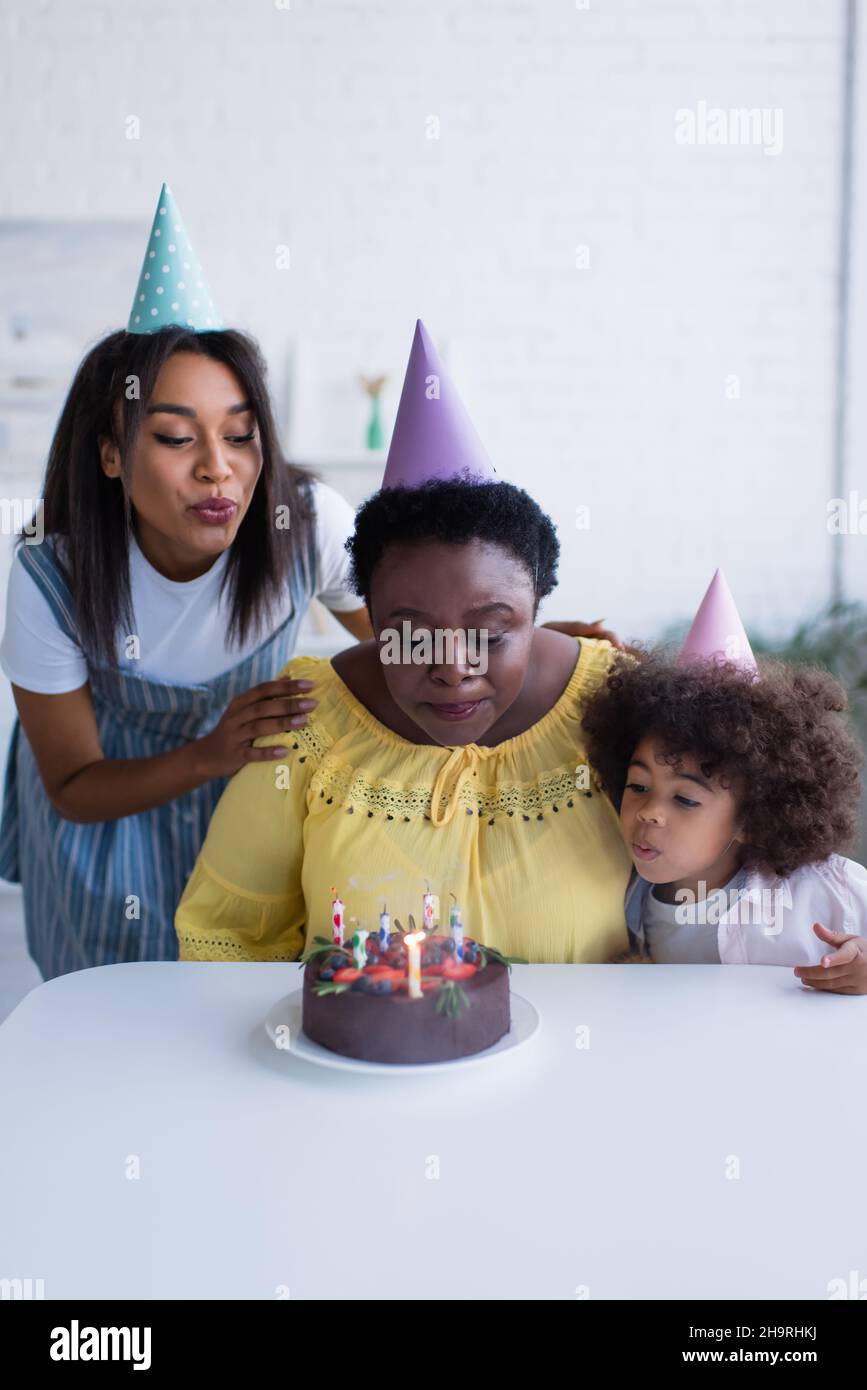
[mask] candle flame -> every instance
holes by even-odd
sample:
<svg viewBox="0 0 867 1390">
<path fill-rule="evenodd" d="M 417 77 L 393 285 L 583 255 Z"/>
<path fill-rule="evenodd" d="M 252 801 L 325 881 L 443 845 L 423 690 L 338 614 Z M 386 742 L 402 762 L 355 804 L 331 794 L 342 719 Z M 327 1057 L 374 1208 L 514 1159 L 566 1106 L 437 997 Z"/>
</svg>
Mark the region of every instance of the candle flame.
<svg viewBox="0 0 867 1390">
<path fill-rule="evenodd" d="M 404 942 L 416 944 L 421 942 L 425 938 L 426 934 L 423 930 L 417 932 L 404 935 Z"/>
</svg>

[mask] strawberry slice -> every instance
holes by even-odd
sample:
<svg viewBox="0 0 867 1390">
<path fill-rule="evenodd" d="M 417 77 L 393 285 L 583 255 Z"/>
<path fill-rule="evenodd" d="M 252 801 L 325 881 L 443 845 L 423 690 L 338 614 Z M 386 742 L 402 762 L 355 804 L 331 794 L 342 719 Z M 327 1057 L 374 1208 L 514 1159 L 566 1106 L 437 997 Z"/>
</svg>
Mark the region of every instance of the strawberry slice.
<svg viewBox="0 0 867 1390">
<path fill-rule="evenodd" d="M 434 964 L 422 967 L 422 977 L 429 977 L 439 976 L 444 973 L 445 967 L 441 964 Z"/>
<path fill-rule="evenodd" d="M 366 973 L 378 980 L 386 980 L 394 982 L 406 979 L 406 973 L 400 970 L 391 968 L 387 966 L 376 966 L 374 967 L 367 967 Z"/>
<path fill-rule="evenodd" d="M 334 983 L 350 982 L 360 978 L 362 971 L 353 967 L 342 967 L 335 971 L 333 978 Z"/>
<path fill-rule="evenodd" d="M 430 979 L 422 977 L 421 982 L 421 988 L 423 993 L 429 992 L 436 989 L 440 988 L 442 984 L 442 980 L 437 978 L 432 978 Z"/>
<path fill-rule="evenodd" d="M 441 971 L 444 978 L 456 981 L 467 979 L 476 973 L 477 969 L 475 965 L 467 963 L 454 963 L 441 967 Z M 341 972 L 336 972 L 335 978 Z"/>
</svg>

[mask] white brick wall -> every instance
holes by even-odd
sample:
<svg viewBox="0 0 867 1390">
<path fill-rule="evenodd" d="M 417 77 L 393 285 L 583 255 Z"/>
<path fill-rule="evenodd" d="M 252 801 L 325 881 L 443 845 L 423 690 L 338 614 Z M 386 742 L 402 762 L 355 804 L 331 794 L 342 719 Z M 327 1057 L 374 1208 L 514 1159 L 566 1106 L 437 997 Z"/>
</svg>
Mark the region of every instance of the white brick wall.
<svg viewBox="0 0 867 1390">
<path fill-rule="evenodd" d="M 529 487 L 562 526 L 562 586 L 547 613 L 608 618 L 626 634 L 645 637 L 694 609 L 716 563 L 724 566 L 748 624 L 785 628 L 825 600 L 830 566 L 824 507 L 830 490 L 844 4 L 789 0 L 591 0 L 588 12 L 568 0 L 291 0 L 291 9 L 237 0 L 150 0 L 146 6 L 98 0 L 31 0 L 5 15 L 3 39 L 15 39 L 2 99 L 5 133 L 0 212 L 9 216 L 138 218 L 144 241 L 161 179 L 171 182 L 224 315 L 259 335 L 281 382 L 289 341 L 298 336 L 330 353 L 352 340 L 350 369 L 386 367 L 399 382 L 416 315 L 460 349 L 463 391 L 502 474 Z M 711 106 L 783 108 L 785 145 L 776 158 L 755 147 L 682 147 L 674 140 L 675 112 L 704 100 Z M 291 271 L 274 269 L 274 246 L 291 246 Z M 591 530 L 575 530 L 575 508 L 591 505 Z M 726 375 L 740 378 L 740 401 L 725 399 Z M 140 116 L 141 140 L 125 139 L 124 121 Z M 589 246 L 590 268 L 575 269 L 577 244 Z M 440 139 L 425 138 L 430 115 L 440 118 Z"/>
</svg>

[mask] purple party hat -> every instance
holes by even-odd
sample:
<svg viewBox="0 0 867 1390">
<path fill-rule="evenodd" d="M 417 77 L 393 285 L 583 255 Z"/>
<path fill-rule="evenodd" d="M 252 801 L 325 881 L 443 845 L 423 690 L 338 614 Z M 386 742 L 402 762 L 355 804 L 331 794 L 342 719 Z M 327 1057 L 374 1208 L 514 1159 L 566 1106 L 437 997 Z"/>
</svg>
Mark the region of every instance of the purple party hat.
<svg viewBox="0 0 867 1390">
<path fill-rule="evenodd" d="M 753 671 L 758 677 L 758 667 L 728 584 L 721 569 L 717 569 L 700 605 L 677 659 L 677 665 L 684 666 L 695 660 L 710 659 L 734 661 L 748 671 Z"/>
<path fill-rule="evenodd" d="M 497 481 L 496 473 L 486 451 L 423 323 L 418 319 L 406 372 L 382 484 L 382 488 L 419 486 L 429 481 L 455 479 L 464 476 L 471 482 Z"/>
</svg>

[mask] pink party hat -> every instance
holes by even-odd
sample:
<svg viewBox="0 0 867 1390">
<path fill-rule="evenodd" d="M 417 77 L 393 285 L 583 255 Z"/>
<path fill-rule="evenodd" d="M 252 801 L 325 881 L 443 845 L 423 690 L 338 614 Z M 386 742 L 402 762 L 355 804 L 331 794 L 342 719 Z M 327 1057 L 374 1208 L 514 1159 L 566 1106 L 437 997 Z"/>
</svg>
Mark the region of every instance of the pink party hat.
<svg viewBox="0 0 867 1390">
<path fill-rule="evenodd" d="M 444 367 L 423 323 L 418 319 L 408 363 L 382 484 L 383 488 L 402 486 L 413 487 L 434 479 L 447 480 L 468 474 L 471 481 L 497 481 L 496 472 L 461 400 Z"/>
<path fill-rule="evenodd" d="M 717 569 L 700 605 L 677 659 L 677 665 L 684 666 L 697 659 L 713 659 L 734 661 L 748 671 L 753 671 L 758 677 L 758 667 L 727 582 L 721 569 Z"/>
</svg>

